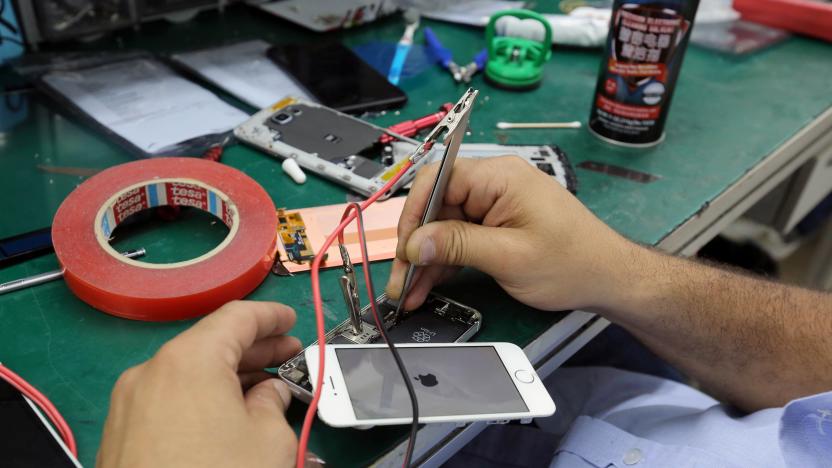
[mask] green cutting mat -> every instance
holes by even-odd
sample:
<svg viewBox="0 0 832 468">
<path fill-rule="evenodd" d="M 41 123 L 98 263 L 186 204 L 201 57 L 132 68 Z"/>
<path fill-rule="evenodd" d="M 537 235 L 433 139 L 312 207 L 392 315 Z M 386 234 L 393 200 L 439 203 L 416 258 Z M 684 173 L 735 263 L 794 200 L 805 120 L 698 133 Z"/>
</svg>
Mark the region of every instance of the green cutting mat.
<svg viewBox="0 0 832 468">
<path fill-rule="evenodd" d="M 654 244 L 742 176 L 768 154 L 831 105 L 832 45 L 797 37 L 766 51 L 739 60 L 692 47 L 688 51 L 667 126 L 667 140 L 655 149 L 636 151 L 605 145 L 582 130 L 538 131 L 499 131 L 493 125 L 498 121 L 586 121 L 602 52 L 556 47 L 548 64 L 542 88 L 518 94 L 494 89 L 476 77 L 472 85 L 482 91 L 472 117 L 468 142 L 560 145 L 576 164 L 588 159 L 620 165 L 660 176 L 656 182 L 644 184 L 578 169 L 580 199 L 620 233 L 643 243 Z M 145 323 L 122 320 L 95 311 L 74 297 L 60 281 L 0 297 L 0 359 L 50 396 L 76 432 L 83 464 L 93 465 L 112 384 L 124 369 L 150 358 L 161 344 L 191 323 Z M 46 172 L 51 165 L 99 169 L 132 160 L 122 148 L 81 124 L 32 91 L 21 95 L 29 115 L 0 138 L 0 238 L 49 225 L 60 202 L 84 177 Z M 339 39 L 352 46 L 373 41 L 395 42 L 403 29 L 399 17 L 348 31 L 319 36 L 245 6 L 233 6 L 223 15 L 208 12 L 185 24 L 154 23 L 82 46 L 55 46 L 51 50 L 144 48 L 161 54 L 216 45 L 232 40 L 260 38 L 272 41 Z M 469 271 L 442 289 L 445 293 L 483 311 L 484 325 L 478 340 L 506 340 L 525 345 L 554 322 L 558 314 L 541 313 L 517 304 L 481 275 Z M 222 161 L 247 173 L 265 187 L 277 205 L 293 208 L 345 202 L 345 189 L 312 176 L 303 187 L 292 183 L 274 160 L 240 144 L 226 150 Z M 153 221 L 149 228 L 135 229 L 125 243 L 147 247 L 149 261 L 166 261 L 198 255 L 216 245 L 224 231 L 204 216 L 190 215 L 175 223 Z M 336 430 L 317 423 L 309 447 L 334 466 L 357 466 L 366 464 L 405 437 L 402 428 L 365 431 Z M 465 89 L 437 67 L 401 82 L 410 99 L 406 108 L 375 119 L 383 126 L 432 112 L 443 102 L 455 101 Z M 315 334 L 307 275 L 292 278 L 269 277 L 249 298 L 284 302 L 296 308 L 300 319 L 293 333 L 308 344 Z M 425 21 L 454 52 L 458 62 L 466 63 L 483 45 L 483 30 Z M 322 274 L 328 327 L 346 318 L 334 270 Z M 46 256 L 0 271 L 0 282 L 56 268 L 55 256 Z M 388 262 L 373 267 L 374 280 L 380 289 L 390 268 Z M 289 417 L 297 428 L 306 406 L 294 404 Z M 0 83 L 16 82 L 8 72 L 0 75 Z"/>
</svg>

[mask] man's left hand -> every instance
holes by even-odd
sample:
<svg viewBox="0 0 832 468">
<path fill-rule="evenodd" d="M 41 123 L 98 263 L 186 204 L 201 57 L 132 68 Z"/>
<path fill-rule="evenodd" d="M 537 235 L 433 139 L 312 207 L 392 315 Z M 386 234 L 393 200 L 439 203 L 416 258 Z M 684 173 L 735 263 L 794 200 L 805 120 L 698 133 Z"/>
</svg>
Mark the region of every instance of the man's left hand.
<svg viewBox="0 0 832 468">
<path fill-rule="evenodd" d="M 276 303 L 237 301 L 225 305 L 161 347 L 152 359 L 125 372 L 115 384 L 97 462 L 100 467 L 232 466 L 273 468 L 293 465 L 297 448 L 296 436 L 286 421 L 284 414 L 292 398 L 287 385 L 262 370 L 280 364 L 301 350 L 300 340 L 284 334 L 295 324 L 295 313 L 290 307 Z"/>
</svg>

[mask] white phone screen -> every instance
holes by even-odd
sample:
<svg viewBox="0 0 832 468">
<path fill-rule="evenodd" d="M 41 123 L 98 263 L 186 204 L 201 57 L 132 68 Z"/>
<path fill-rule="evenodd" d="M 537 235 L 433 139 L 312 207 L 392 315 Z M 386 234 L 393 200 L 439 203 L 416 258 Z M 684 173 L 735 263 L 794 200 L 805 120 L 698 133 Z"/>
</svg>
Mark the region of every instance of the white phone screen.
<svg viewBox="0 0 832 468">
<path fill-rule="evenodd" d="M 467 347 L 435 347 L 397 348 L 411 378 L 418 399 L 420 416 L 446 416 L 491 413 L 521 413 L 529 410 L 495 349 L 490 346 L 471 346 Z M 387 348 L 338 348 L 336 353 L 357 420 L 411 417 L 411 406 L 407 391 L 392 354 Z"/>
</svg>

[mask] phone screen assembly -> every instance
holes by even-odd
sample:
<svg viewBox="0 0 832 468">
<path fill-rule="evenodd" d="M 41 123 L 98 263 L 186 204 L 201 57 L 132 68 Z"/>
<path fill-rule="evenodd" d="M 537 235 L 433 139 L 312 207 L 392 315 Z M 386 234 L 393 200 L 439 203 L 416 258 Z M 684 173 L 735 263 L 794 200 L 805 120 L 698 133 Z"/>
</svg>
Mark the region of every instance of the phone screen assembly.
<svg viewBox="0 0 832 468">
<path fill-rule="evenodd" d="M 277 45 L 269 49 L 267 53 L 268 57 L 289 74 L 312 95 L 316 97 L 322 104 L 342 112 L 357 114 L 368 111 L 375 111 L 401 107 L 408 101 L 404 92 L 392 84 L 383 76 L 365 62 L 351 50 L 339 42 L 321 42 L 315 41 L 310 43 Z"/>
<path fill-rule="evenodd" d="M 44 467 L 49 468 L 80 468 L 81 466 L 73 457 L 58 435 L 35 407 L 34 404 L 4 380 L 0 379 L 0 452 L 2 459 L 0 463 L 4 468 Z"/>
<path fill-rule="evenodd" d="M 423 305 L 418 308 L 403 315 L 396 324 L 392 319 L 397 305 L 383 294 L 377 299 L 379 314 L 384 318 L 388 334 L 395 343 L 450 343 L 467 341 L 480 330 L 482 319 L 480 312 L 450 299 L 431 292 Z M 363 324 L 361 334 L 354 334 L 350 320 L 345 321 L 327 333 L 326 337 L 327 347 L 331 344 L 362 344 L 383 342 L 383 338 L 378 330 L 368 305 L 361 310 L 361 317 Z M 279 367 L 278 374 L 289 386 L 295 396 L 303 401 L 309 402 L 312 397 L 312 386 L 309 379 L 310 373 L 303 353 L 299 353 Z"/>
<path fill-rule="evenodd" d="M 503 422 L 517 419 L 524 421 L 553 414 L 556 406 L 522 350 L 512 343 L 465 343 L 461 344 L 401 344 L 397 347 L 411 374 L 419 404 L 419 423 L 484 421 Z M 327 345 L 324 383 L 318 410 L 319 417 L 329 425 L 337 427 L 406 424 L 411 422 L 410 400 L 393 357 L 384 344 L 372 345 Z M 317 372 L 317 346 L 307 348 L 306 355 L 311 373 Z"/>
</svg>

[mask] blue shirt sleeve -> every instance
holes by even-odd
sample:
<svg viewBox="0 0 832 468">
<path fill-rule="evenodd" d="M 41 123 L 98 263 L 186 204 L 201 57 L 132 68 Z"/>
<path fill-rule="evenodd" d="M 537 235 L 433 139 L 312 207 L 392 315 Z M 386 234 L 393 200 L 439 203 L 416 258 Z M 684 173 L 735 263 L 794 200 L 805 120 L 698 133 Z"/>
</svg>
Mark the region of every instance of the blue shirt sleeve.
<svg viewBox="0 0 832 468">
<path fill-rule="evenodd" d="M 832 466 L 832 392 L 827 392 L 791 401 L 786 406 L 780 421 L 779 432 L 779 441 L 784 460 L 789 468 L 800 468 L 827 467 Z"/>
</svg>

